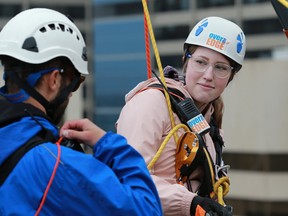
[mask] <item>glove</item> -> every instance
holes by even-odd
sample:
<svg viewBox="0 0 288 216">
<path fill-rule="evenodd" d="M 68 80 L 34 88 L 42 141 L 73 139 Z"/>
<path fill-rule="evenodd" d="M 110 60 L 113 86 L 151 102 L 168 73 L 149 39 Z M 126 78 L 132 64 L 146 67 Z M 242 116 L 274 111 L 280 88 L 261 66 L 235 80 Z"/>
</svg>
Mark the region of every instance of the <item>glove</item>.
<svg viewBox="0 0 288 216">
<path fill-rule="evenodd" d="M 190 208 L 191 215 L 195 215 L 196 209 L 198 205 L 204 209 L 210 216 L 232 216 L 232 212 L 231 209 L 233 208 L 227 208 L 221 205 L 213 200 L 212 199 L 198 196 L 195 196 L 191 204 L 191 210 Z"/>
</svg>

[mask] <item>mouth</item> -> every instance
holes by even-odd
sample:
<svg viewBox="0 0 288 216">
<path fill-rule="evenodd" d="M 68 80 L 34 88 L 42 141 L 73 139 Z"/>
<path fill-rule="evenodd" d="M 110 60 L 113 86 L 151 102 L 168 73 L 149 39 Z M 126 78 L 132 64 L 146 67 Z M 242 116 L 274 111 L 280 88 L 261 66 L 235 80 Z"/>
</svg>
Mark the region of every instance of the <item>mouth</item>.
<svg viewBox="0 0 288 216">
<path fill-rule="evenodd" d="M 199 83 L 197 84 L 206 89 L 214 89 L 216 88 L 212 86 L 207 84 Z"/>
</svg>

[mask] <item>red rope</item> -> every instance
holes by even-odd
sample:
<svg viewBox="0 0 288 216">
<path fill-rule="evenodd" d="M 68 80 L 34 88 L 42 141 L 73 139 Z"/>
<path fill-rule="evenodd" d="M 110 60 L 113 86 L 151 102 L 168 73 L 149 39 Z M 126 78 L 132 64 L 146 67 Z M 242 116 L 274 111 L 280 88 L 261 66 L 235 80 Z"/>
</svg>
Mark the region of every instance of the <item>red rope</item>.
<svg viewBox="0 0 288 216">
<path fill-rule="evenodd" d="M 35 216 L 37 216 L 39 215 L 41 210 L 43 207 L 47 197 L 48 192 L 51 186 L 53 181 L 56 174 L 57 169 L 59 165 L 61 156 L 61 149 L 60 144 L 63 138 L 64 137 L 60 137 L 60 139 L 55 143 L 57 146 L 58 153 L 55 165 L 54 164 L 54 168 L 51 176 L 47 186 L 46 188 L 40 204 L 35 214 Z"/>
<path fill-rule="evenodd" d="M 150 47 L 149 34 L 147 20 L 144 12 L 144 26 L 145 42 L 146 58 L 147 74 L 148 79 L 152 77 L 151 62 L 150 51 Z"/>
</svg>

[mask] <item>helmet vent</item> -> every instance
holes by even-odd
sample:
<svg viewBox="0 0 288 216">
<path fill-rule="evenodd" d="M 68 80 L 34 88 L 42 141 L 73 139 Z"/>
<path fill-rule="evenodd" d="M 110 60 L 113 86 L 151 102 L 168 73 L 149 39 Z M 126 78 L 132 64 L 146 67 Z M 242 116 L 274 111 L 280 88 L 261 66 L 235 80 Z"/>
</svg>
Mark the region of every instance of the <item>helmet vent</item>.
<svg viewBox="0 0 288 216">
<path fill-rule="evenodd" d="M 31 37 L 27 38 L 24 42 L 22 46 L 23 49 L 34 52 L 38 52 L 38 49 L 36 41 L 34 37 Z"/>
<path fill-rule="evenodd" d="M 68 31 L 72 34 L 73 34 L 73 30 L 70 28 L 68 28 Z"/>
<path fill-rule="evenodd" d="M 42 27 L 40 30 L 40 32 L 45 33 L 47 31 L 45 27 Z"/>
<path fill-rule="evenodd" d="M 59 29 L 57 30 L 62 29 L 60 30 L 64 32 L 66 31 L 73 35 L 74 33 L 73 29 L 64 25 L 65 24 L 61 24 L 59 23 L 58 25 L 53 23 L 49 24 L 48 25 L 49 28 L 47 30 L 47 25 L 46 27 L 44 26 L 38 30 L 42 33 L 46 33 L 49 29 L 50 27 L 50 30 L 55 30 Z M 79 42 L 80 38 L 79 35 L 76 34 L 76 38 Z"/>
<path fill-rule="evenodd" d="M 82 54 L 82 58 L 84 61 L 88 61 L 87 55 L 87 51 L 86 47 L 83 47 Z"/>
<path fill-rule="evenodd" d="M 59 24 L 59 26 L 64 33 L 65 30 L 65 25 L 61 24 Z"/>
<path fill-rule="evenodd" d="M 56 29 L 55 24 L 51 24 L 47 25 L 49 26 L 51 30 L 55 30 Z"/>
</svg>

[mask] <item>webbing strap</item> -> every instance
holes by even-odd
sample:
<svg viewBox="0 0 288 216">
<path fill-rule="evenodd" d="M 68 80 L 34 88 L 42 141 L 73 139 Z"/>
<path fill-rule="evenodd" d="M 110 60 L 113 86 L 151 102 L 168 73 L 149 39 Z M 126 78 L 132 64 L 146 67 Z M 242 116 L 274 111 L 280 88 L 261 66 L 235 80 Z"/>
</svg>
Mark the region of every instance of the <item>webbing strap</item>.
<svg viewBox="0 0 288 216">
<path fill-rule="evenodd" d="M 185 95 L 182 92 L 175 88 L 172 88 L 168 87 L 168 91 L 175 100 L 179 102 L 185 99 Z M 147 87 L 150 88 L 155 88 L 161 90 L 164 94 L 164 89 L 162 85 L 157 83 L 153 84 L 152 84 Z"/>
<path fill-rule="evenodd" d="M 52 141 L 54 138 L 53 133 L 47 130 L 41 130 L 37 135 L 33 137 L 29 140 L 23 145 L 15 151 L 4 161 L 0 167 L 1 172 L 0 173 L 0 185 L 1 187 L 9 175 L 20 160 L 29 150 L 38 145 L 45 142 Z M 43 137 L 43 133 L 45 133 L 44 138 Z"/>
</svg>

